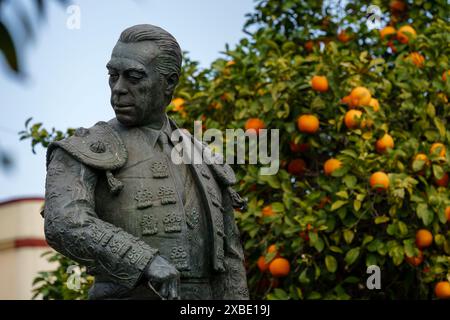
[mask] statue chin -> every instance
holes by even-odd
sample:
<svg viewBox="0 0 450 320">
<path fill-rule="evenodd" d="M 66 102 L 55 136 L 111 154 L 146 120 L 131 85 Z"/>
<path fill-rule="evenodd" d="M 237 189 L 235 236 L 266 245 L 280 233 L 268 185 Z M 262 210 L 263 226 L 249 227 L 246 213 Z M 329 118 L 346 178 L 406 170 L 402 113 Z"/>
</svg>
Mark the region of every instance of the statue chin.
<svg viewBox="0 0 450 320">
<path fill-rule="evenodd" d="M 138 121 L 132 117 L 127 115 L 120 114 L 116 114 L 116 117 L 119 122 L 123 125 L 127 127 L 131 127 L 139 125 Z"/>
</svg>

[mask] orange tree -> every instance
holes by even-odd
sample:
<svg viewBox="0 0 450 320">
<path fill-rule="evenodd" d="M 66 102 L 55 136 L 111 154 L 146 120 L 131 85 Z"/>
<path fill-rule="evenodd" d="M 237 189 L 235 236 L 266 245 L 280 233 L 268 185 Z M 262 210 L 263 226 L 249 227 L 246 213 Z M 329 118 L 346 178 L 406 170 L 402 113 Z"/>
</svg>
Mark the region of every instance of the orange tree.
<svg viewBox="0 0 450 320">
<path fill-rule="evenodd" d="M 446 1 L 408 3 L 404 1 L 378 1 L 380 28 L 367 29 L 368 0 L 340 7 L 332 2 L 287 0 L 283 1 L 258 1 L 255 13 L 249 15 L 246 27 L 250 37 L 242 39 L 234 49 L 227 47 L 226 58 L 215 61 L 209 71 L 201 77 L 184 78 L 176 93 L 177 104 L 168 108 L 181 125 L 192 129 L 192 120 L 204 120 L 204 128 L 248 128 L 249 122 L 257 128 L 280 129 L 280 171 L 275 176 L 261 176 L 256 165 L 235 166 L 240 183 L 238 189 L 250 201 L 247 212 L 236 212 L 246 253 L 250 288 L 253 298 L 291 299 L 406 298 L 432 298 L 436 283 L 449 280 L 450 253 L 449 224 L 446 209 L 450 204 L 448 185 L 448 145 L 450 133 L 447 129 L 450 113 L 447 99 L 450 82 L 447 78 L 450 32 L 447 14 L 449 8 Z M 366 268 L 376 264 L 381 268 L 382 290 L 368 290 Z M 267 250 L 274 244 L 278 250 Z"/>
<path fill-rule="evenodd" d="M 191 131 L 194 120 L 203 120 L 203 128 L 263 128 L 280 130 L 280 171 L 274 176 L 261 176 L 257 165 L 235 165 L 239 192 L 249 200 L 246 212 L 236 211 L 245 253 L 251 297 L 258 299 L 292 299 L 447 298 L 450 278 L 450 203 L 448 185 L 450 132 L 447 128 L 450 117 L 448 99 L 450 84 L 448 1 L 375 1 L 380 10 L 371 16 L 368 8 L 370 0 L 343 5 L 332 1 L 260 0 L 244 26 L 247 34 L 234 48 L 226 47 L 225 58 L 217 59 L 208 70 L 199 70 L 195 62 L 185 60 L 183 75 L 168 112 L 182 126 Z M 382 286 L 380 290 L 367 290 L 368 265 L 380 266 Z M 52 139 L 55 135 L 41 136 L 42 128 L 23 132 L 36 143 Z M 379 23 L 383 28 L 367 28 L 368 19 Z"/>
</svg>

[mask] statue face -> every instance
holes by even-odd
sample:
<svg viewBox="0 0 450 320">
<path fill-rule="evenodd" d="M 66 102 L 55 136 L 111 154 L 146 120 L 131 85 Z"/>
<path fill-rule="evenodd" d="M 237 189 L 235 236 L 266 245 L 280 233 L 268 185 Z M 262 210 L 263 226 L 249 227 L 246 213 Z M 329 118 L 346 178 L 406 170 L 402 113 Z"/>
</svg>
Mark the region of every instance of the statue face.
<svg viewBox="0 0 450 320">
<path fill-rule="evenodd" d="M 157 128 L 161 123 L 165 110 L 166 105 L 167 83 L 164 78 L 156 69 L 156 59 L 159 53 L 159 48 L 153 42 L 147 41 L 142 42 L 128 43 L 118 42 L 112 52 L 111 60 L 107 63 L 107 68 L 109 72 L 109 85 L 111 89 L 111 97 L 110 101 L 116 115 L 118 121 L 127 126 L 155 125 Z"/>
</svg>

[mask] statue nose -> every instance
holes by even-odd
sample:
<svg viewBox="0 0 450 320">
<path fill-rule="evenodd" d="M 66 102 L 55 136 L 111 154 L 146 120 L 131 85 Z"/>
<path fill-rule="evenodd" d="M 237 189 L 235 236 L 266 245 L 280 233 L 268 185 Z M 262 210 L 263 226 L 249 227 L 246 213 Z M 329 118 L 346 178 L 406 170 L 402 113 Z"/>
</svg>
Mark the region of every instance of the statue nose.
<svg viewBox="0 0 450 320">
<path fill-rule="evenodd" d="M 113 93 L 120 95 L 122 95 L 128 93 L 128 89 L 127 89 L 126 85 L 122 79 L 122 77 L 120 77 L 116 83 L 113 88 Z"/>
</svg>

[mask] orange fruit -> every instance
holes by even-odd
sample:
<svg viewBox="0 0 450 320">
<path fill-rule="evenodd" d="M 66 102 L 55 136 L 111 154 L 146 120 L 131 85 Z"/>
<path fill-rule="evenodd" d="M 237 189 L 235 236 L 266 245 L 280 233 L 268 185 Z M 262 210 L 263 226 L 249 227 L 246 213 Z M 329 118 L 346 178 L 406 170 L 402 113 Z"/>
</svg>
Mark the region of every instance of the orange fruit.
<svg viewBox="0 0 450 320">
<path fill-rule="evenodd" d="M 310 225 L 312 224 L 307 224 L 306 230 L 302 231 L 299 233 L 300 237 L 304 239 L 305 241 L 309 241 L 309 235 L 308 233 L 314 228 Z M 315 233 L 317 233 L 317 230 L 315 229 L 312 231 Z M 321 202 L 322 202 L 323 198 L 322 198 Z M 327 198 L 329 199 L 330 198 L 326 197 Z M 328 201 L 331 202 L 331 200 Z"/>
<path fill-rule="evenodd" d="M 220 102 L 214 101 L 208 106 L 208 110 L 214 110 L 212 109 L 218 110 L 222 109 L 223 105 Z"/>
<path fill-rule="evenodd" d="M 326 77 L 324 76 L 320 76 L 316 75 L 312 77 L 311 84 L 313 90 L 321 92 L 325 92 L 328 91 L 329 86 L 328 85 L 328 81 Z"/>
<path fill-rule="evenodd" d="M 346 104 L 350 106 L 351 104 L 351 97 L 352 96 L 348 95 L 346 96 L 341 99 L 341 103 Z"/>
<path fill-rule="evenodd" d="M 413 52 L 409 55 L 408 54 L 407 59 L 420 68 L 423 67 L 425 59 L 425 57 L 419 53 L 417 52 Z"/>
<path fill-rule="evenodd" d="M 429 230 L 425 229 L 421 229 L 416 232 L 416 244 L 419 249 L 422 249 L 428 247 L 432 244 L 433 240 L 433 236 L 432 234 Z"/>
<path fill-rule="evenodd" d="M 446 149 L 444 145 L 445 144 L 439 143 L 433 143 L 431 147 L 430 148 L 430 154 L 435 154 L 440 156 L 438 157 L 446 157 Z"/>
<path fill-rule="evenodd" d="M 342 163 L 341 161 L 337 159 L 331 158 L 332 159 L 328 159 L 324 164 L 324 171 L 326 175 L 330 175 L 336 170 L 342 167 Z"/>
<path fill-rule="evenodd" d="M 245 124 L 245 130 L 252 130 L 258 134 L 260 130 L 265 128 L 265 124 L 264 123 L 261 119 L 257 118 L 251 118 L 247 120 Z"/>
<path fill-rule="evenodd" d="M 233 60 L 231 60 L 227 62 L 226 65 L 228 67 L 233 66 L 236 62 Z"/>
<path fill-rule="evenodd" d="M 300 131 L 304 133 L 315 133 L 318 131 L 319 127 L 319 121 L 317 117 L 313 115 L 309 115 L 307 114 L 299 117 L 297 121 L 297 126 Z"/>
<path fill-rule="evenodd" d="M 449 177 L 448 173 L 445 173 L 441 179 L 435 179 L 435 181 L 436 185 L 442 187 L 446 187 L 448 185 L 449 181 Z"/>
<path fill-rule="evenodd" d="M 269 263 L 268 265 L 265 261 L 265 257 L 264 256 L 260 256 L 257 261 L 257 265 L 260 271 L 263 272 L 267 271 L 269 267 Z"/>
<path fill-rule="evenodd" d="M 372 107 L 374 112 L 378 112 L 380 107 L 379 104 L 378 100 L 374 98 L 371 98 L 369 102 L 369 106 Z"/>
<path fill-rule="evenodd" d="M 374 188 L 378 190 L 383 190 L 388 189 L 389 185 L 390 184 L 388 175 L 386 173 L 379 171 L 372 174 L 369 181 L 371 188 Z"/>
<path fill-rule="evenodd" d="M 435 294 L 437 298 L 442 299 L 450 299 L 450 282 L 448 281 L 439 281 L 435 286 Z"/>
<path fill-rule="evenodd" d="M 176 98 L 171 101 L 173 102 L 171 102 L 174 107 L 173 110 L 176 111 L 182 111 L 184 108 L 185 100 L 181 98 Z"/>
<path fill-rule="evenodd" d="M 337 37 L 340 42 L 346 43 L 351 40 L 351 36 L 344 30 L 340 31 Z"/>
<path fill-rule="evenodd" d="M 397 15 L 395 14 L 399 14 L 405 11 L 406 7 L 406 5 L 404 1 L 396 0 L 390 2 L 389 6 L 391 10 L 392 14 Z"/>
<path fill-rule="evenodd" d="M 306 143 L 298 143 L 298 144 L 293 141 L 291 141 L 289 142 L 290 150 L 294 153 L 305 152 L 309 149 L 309 145 Z"/>
<path fill-rule="evenodd" d="M 318 205 L 319 210 L 320 209 L 322 209 L 329 203 L 331 203 L 331 199 L 327 196 L 326 196 L 322 198 L 321 199 Z"/>
<path fill-rule="evenodd" d="M 362 87 L 357 87 L 352 90 L 350 94 L 351 98 L 351 107 L 365 106 L 369 105 L 371 98 L 371 94 L 369 90 L 365 87 L 360 86 Z"/>
<path fill-rule="evenodd" d="M 419 252 L 420 253 L 416 256 L 411 257 L 405 256 L 405 260 L 410 264 L 413 266 L 417 267 L 418 266 L 423 262 L 423 253 L 420 249 Z"/>
<path fill-rule="evenodd" d="M 277 246 L 274 244 L 273 244 L 269 246 L 267 250 L 267 253 L 275 253 L 277 258 L 278 256 L 279 258 L 278 250 Z"/>
<path fill-rule="evenodd" d="M 271 274 L 275 277 L 283 277 L 288 275 L 290 271 L 290 264 L 288 260 L 284 258 L 276 258 L 270 263 L 269 268 L 269 270 Z"/>
<path fill-rule="evenodd" d="M 380 30 L 380 35 L 381 39 L 383 39 L 388 36 L 389 37 L 396 33 L 396 29 L 394 27 L 390 26 L 387 26 Z"/>
<path fill-rule="evenodd" d="M 448 71 L 444 71 L 444 73 L 442 75 L 442 80 L 445 81 L 447 80 L 447 74 L 450 75 L 450 70 L 446 70 Z"/>
<path fill-rule="evenodd" d="M 308 52 L 312 52 L 313 51 L 314 43 L 314 42 L 310 40 L 306 42 L 304 46 L 305 48 Z"/>
<path fill-rule="evenodd" d="M 446 207 L 445 211 L 445 215 L 447 222 L 450 222 L 450 206 L 449 206 L 447 207 Z"/>
<path fill-rule="evenodd" d="M 415 38 L 416 36 L 416 31 L 411 26 L 407 25 L 400 27 L 399 30 L 397 32 L 397 37 L 398 41 L 404 44 L 408 43 L 410 38 Z"/>
<path fill-rule="evenodd" d="M 348 129 L 353 129 L 358 127 L 359 125 L 358 121 L 357 119 L 361 118 L 362 114 L 362 112 L 358 110 L 352 110 L 354 109 L 347 111 L 344 118 L 344 122 Z"/>
<path fill-rule="evenodd" d="M 276 213 L 273 210 L 271 205 L 266 205 L 268 206 L 263 207 L 262 211 L 262 215 L 265 217 L 273 216 Z"/>
<path fill-rule="evenodd" d="M 288 172 L 292 174 L 293 175 L 299 176 L 300 175 L 305 171 L 306 165 L 305 161 L 302 159 L 295 159 L 291 161 L 290 161 L 288 165 Z"/>
<path fill-rule="evenodd" d="M 309 241 L 309 237 L 308 232 L 304 231 L 301 231 L 299 234 L 299 235 L 303 240 L 308 241 Z"/>
<path fill-rule="evenodd" d="M 386 151 L 388 149 L 393 149 L 394 147 L 394 141 L 392 137 L 389 134 L 385 133 L 385 134 L 383 137 L 376 141 L 376 148 L 377 152 L 382 153 Z"/>
</svg>

